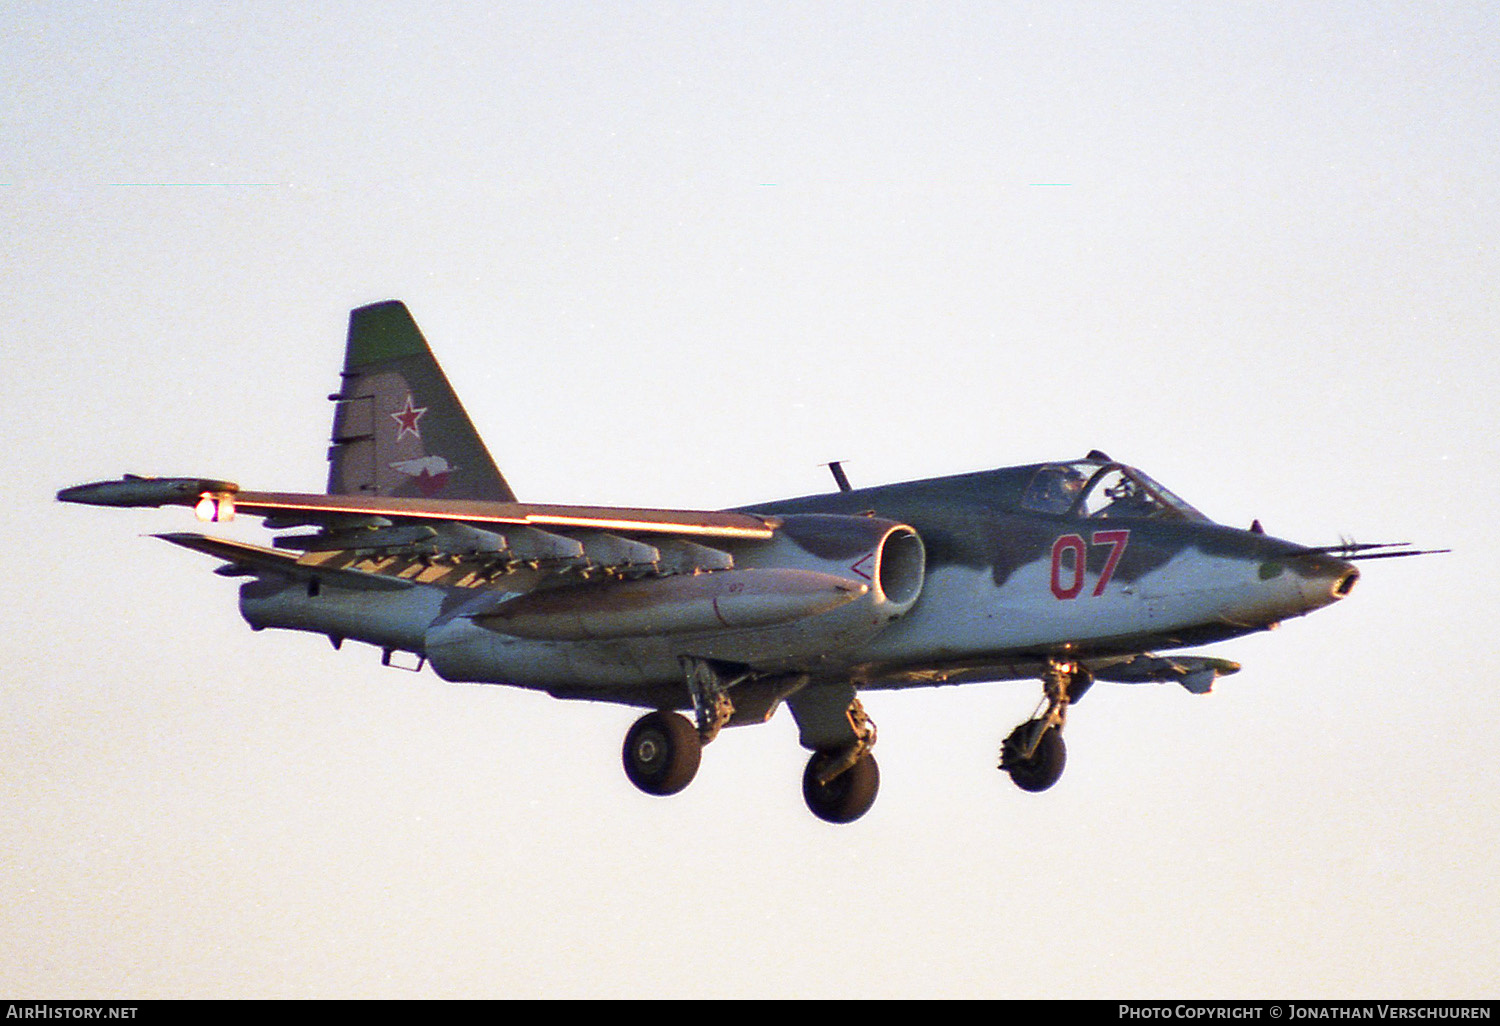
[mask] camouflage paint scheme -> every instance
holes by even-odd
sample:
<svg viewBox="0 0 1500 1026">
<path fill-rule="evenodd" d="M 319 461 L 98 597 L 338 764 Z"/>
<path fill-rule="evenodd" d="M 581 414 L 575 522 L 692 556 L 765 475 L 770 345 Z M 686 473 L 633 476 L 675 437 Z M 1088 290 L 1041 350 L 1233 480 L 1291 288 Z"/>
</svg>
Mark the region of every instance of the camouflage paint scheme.
<svg viewBox="0 0 1500 1026">
<path fill-rule="evenodd" d="M 709 512 L 527 505 L 517 502 L 403 304 L 392 301 L 353 310 L 335 413 L 327 494 L 256 493 L 216 479 L 133 477 L 64 489 L 58 499 L 102 506 L 194 505 L 203 520 L 251 514 L 283 533 L 269 548 L 191 532 L 159 536 L 221 560 L 220 574 L 243 577 L 240 608 L 249 625 L 309 631 L 417 656 L 447 680 L 504 684 L 655 709 L 693 709 L 705 743 L 721 726 L 765 720 L 785 701 L 813 755 L 806 787 L 827 787 L 868 754 L 874 735 L 856 691 L 1035 677 L 1048 683 L 1050 729 L 1094 678 L 1134 683 L 1173 680 L 1198 693 L 1238 666 L 1213 657 L 1154 655 L 1265 629 L 1344 598 L 1357 578 L 1352 550 L 1316 549 L 1213 523 L 1150 478 L 1103 455 L 774 501 L 734 511 Z M 868 801 L 829 811 L 808 794 L 815 813 L 842 823 L 861 814 Z M 649 756 L 666 735 L 652 735 L 639 750 Z"/>
<path fill-rule="evenodd" d="M 514 502 L 515 497 L 480 440 L 460 402 L 406 308 L 400 303 L 381 303 L 352 311 L 340 392 L 330 398 L 336 401 L 327 492 L 333 494 L 495 499 Z M 426 417 L 433 408 L 442 411 L 440 416 Z"/>
<path fill-rule="evenodd" d="M 1038 464 L 783 501 L 759 507 L 774 514 L 819 511 L 855 514 L 865 511 L 913 526 L 925 544 L 927 561 L 922 602 L 850 663 L 849 672 L 865 689 L 1037 676 L 1036 665 L 1058 655 L 1094 662 L 1101 677 L 1116 660 L 1150 650 L 1189 647 L 1259 631 L 1334 602 L 1348 592 L 1358 573 L 1349 563 L 1267 535 L 1213 524 L 1192 510 L 1192 517 L 1085 517 L 1079 509 L 1050 513 L 1021 509 L 1023 493 L 1038 474 L 1062 465 L 1102 473 L 1117 465 L 1103 457 L 1066 464 Z M 1080 538 L 1087 559 L 1076 596 L 1061 599 L 1053 590 L 1053 552 L 1059 538 Z M 1128 531 L 1104 589 L 1098 585 L 1115 545 L 1093 543 L 1093 533 Z M 1073 585 L 1071 563 L 1064 554 L 1058 570 Z"/>
</svg>

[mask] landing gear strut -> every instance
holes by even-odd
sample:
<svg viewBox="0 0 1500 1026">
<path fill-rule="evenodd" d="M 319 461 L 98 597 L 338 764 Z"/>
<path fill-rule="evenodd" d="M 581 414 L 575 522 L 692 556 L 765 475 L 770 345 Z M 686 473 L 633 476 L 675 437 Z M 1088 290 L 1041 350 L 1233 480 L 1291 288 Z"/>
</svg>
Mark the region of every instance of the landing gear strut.
<svg viewBox="0 0 1500 1026">
<path fill-rule="evenodd" d="M 703 746 L 712 741 L 733 716 L 734 707 L 727 693 L 734 681 L 726 682 L 715 667 L 706 660 L 685 656 L 679 659 L 693 707 L 695 722 L 671 710 L 661 710 L 641 716 L 626 735 L 622 755 L 626 776 L 640 789 L 649 794 L 663 796 L 678 793 L 692 781 L 700 765 Z"/>
<path fill-rule="evenodd" d="M 877 730 L 859 701 L 853 683 L 827 684 L 809 688 L 807 675 L 755 679 L 748 671 L 737 677 L 724 664 L 685 655 L 679 658 L 694 718 L 664 708 L 640 717 L 626 735 L 622 755 L 626 775 L 640 790 L 653 795 L 672 795 L 687 787 L 699 768 L 702 750 L 726 725 L 767 719 L 784 699 L 798 724 L 800 744 L 812 753 L 803 776 L 803 795 L 809 809 L 822 820 L 840 825 L 859 819 L 871 808 L 879 790 L 879 769 L 871 753 Z M 738 688 L 732 702 L 729 689 Z"/>
<path fill-rule="evenodd" d="M 803 795 L 809 810 L 821 820 L 837 824 L 853 822 L 869 811 L 878 793 L 880 772 L 871 751 L 876 741 L 876 728 L 859 701 L 851 685 L 798 693 L 789 703 L 798 722 L 801 743 L 812 751 L 803 777 Z"/>
<path fill-rule="evenodd" d="M 1001 748 L 999 768 L 1009 774 L 1016 785 L 1029 792 L 1045 791 L 1058 781 L 1066 765 L 1066 748 L 1061 735 L 1069 704 L 1080 699 L 1094 680 L 1092 675 L 1078 663 L 1050 660 L 1043 677 L 1045 710 L 1016 728 L 1006 739 Z"/>
<path fill-rule="evenodd" d="M 714 665 L 706 660 L 682 655 L 679 660 L 692 701 L 699 734 L 704 745 L 710 743 L 734 715 L 734 706 L 728 694 L 728 688 L 735 682 L 726 682 Z"/>
</svg>

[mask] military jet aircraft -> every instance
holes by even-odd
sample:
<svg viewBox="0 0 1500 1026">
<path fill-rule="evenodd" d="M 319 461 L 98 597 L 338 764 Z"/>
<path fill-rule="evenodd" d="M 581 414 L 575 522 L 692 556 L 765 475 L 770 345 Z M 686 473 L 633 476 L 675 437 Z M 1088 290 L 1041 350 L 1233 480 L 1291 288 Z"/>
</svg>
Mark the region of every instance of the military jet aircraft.
<svg viewBox="0 0 1500 1026">
<path fill-rule="evenodd" d="M 822 820 L 846 824 L 868 812 L 877 794 L 876 731 L 857 694 L 869 690 L 1033 678 L 1044 684 L 1038 711 L 1003 740 L 998 764 L 1023 790 L 1043 791 L 1063 772 L 1065 715 L 1094 682 L 1175 682 L 1197 694 L 1240 667 L 1217 657 L 1155 654 L 1262 631 L 1347 597 L 1359 576 L 1354 560 L 1419 554 L 1403 545 L 1306 546 L 1215 523 L 1144 473 L 1103 455 L 858 489 L 832 464 L 838 491 L 710 512 L 521 504 L 497 468 L 405 306 L 394 300 L 353 310 L 334 415 L 327 494 L 257 492 L 217 479 L 127 477 L 64 489 L 59 500 L 108 506 L 189 506 L 206 522 L 253 514 L 278 535 L 268 547 L 196 532 L 157 536 L 222 561 L 218 574 L 241 578 L 239 609 L 252 629 L 283 628 L 363 642 L 431 667 L 447 681 L 496 683 L 648 709 L 624 738 L 623 763 L 630 781 L 650 795 L 672 795 L 692 782 L 704 747 L 725 727 L 763 722 L 785 703 L 810 756 L 802 782 L 806 804 Z"/>
</svg>

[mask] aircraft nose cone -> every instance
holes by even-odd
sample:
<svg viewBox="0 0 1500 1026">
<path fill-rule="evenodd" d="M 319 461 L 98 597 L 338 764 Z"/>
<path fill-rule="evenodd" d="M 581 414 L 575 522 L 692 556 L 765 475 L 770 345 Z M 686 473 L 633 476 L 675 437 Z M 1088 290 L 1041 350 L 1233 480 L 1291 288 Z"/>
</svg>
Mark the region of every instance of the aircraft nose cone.
<svg viewBox="0 0 1500 1026">
<path fill-rule="evenodd" d="M 1296 562 L 1303 565 L 1293 565 L 1299 576 L 1299 589 L 1309 609 L 1320 608 L 1348 597 L 1359 577 L 1359 571 L 1352 564 L 1328 557 L 1322 557 L 1315 560 L 1305 558 Z"/>
<path fill-rule="evenodd" d="M 1360 575 L 1358 570 L 1350 564 L 1347 570 L 1334 585 L 1333 590 L 1336 598 L 1346 597 L 1352 590 Z"/>
<path fill-rule="evenodd" d="M 1275 620 L 1304 615 L 1348 597 L 1360 574 L 1353 564 L 1324 553 L 1292 548 L 1291 543 L 1277 543 L 1292 551 L 1274 550 L 1265 554 L 1259 566 L 1258 577 L 1265 589 L 1261 596 L 1275 609 Z"/>
</svg>

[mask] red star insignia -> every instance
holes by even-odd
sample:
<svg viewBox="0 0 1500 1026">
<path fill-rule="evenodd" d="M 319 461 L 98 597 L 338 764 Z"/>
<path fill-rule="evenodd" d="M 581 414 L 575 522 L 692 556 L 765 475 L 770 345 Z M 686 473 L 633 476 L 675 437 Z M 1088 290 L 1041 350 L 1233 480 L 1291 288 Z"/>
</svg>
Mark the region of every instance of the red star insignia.
<svg viewBox="0 0 1500 1026">
<path fill-rule="evenodd" d="M 427 411 L 426 407 L 418 408 L 414 407 L 413 398 L 409 393 L 406 399 L 404 408 L 400 411 L 389 415 L 398 423 L 398 428 L 397 442 L 407 434 L 411 433 L 421 439 L 418 423 L 420 419 Z"/>
</svg>

